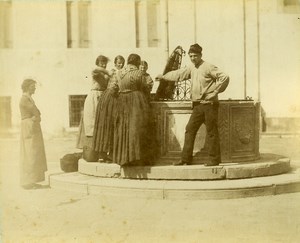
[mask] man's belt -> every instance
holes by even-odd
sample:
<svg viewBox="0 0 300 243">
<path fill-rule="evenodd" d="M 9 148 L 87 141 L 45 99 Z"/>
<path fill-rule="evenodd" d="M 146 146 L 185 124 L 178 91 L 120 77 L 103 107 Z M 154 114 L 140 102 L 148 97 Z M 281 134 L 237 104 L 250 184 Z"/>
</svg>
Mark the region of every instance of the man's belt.
<svg viewBox="0 0 300 243">
<path fill-rule="evenodd" d="M 216 104 L 219 102 L 217 101 L 211 101 L 202 100 L 198 101 L 192 101 L 193 105 L 204 104 Z"/>
</svg>

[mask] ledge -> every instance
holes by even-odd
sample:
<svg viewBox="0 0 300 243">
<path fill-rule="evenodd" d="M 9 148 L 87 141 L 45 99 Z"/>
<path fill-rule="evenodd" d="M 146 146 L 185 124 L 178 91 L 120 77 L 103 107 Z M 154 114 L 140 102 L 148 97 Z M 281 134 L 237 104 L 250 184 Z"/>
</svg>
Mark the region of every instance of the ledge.
<svg viewBox="0 0 300 243">
<path fill-rule="evenodd" d="M 87 162 L 82 159 L 79 160 L 78 171 L 82 174 L 96 176 L 96 177 L 113 178 L 140 179 L 157 180 L 213 180 L 236 179 L 250 178 L 276 175 L 286 173 L 290 170 L 290 158 L 282 158 L 278 155 L 268 156 L 263 160 L 259 160 L 258 162 L 244 163 L 225 163 L 218 166 L 208 167 L 201 165 L 175 166 L 171 165 L 163 166 L 143 166 L 121 167 L 119 165 L 112 163 Z"/>
<path fill-rule="evenodd" d="M 50 187 L 56 189 L 73 191 L 89 195 L 93 194 L 105 196 L 130 197 L 141 198 L 170 199 L 198 200 L 201 199 L 220 199 L 239 198 L 261 196 L 273 195 L 296 192 L 300 192 L 300 168 L 286 174 L 263 177 L 250 178 L 246 179 L 226 180 L 202 181 L 189 181 L 167 180 L 148 180 L 134 179 L 106 178 L 84 175 L 78 172 L 50 175 Z"/>
</svg>

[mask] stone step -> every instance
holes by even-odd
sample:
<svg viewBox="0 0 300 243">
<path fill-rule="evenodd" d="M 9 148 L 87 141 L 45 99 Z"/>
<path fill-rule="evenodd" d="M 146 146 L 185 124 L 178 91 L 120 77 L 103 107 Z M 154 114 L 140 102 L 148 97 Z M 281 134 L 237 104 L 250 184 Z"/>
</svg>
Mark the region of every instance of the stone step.
<svg viewBox="0 0 300 243">
<path fill-rule="evenodd" d="M 50 187 L 56 189 L 72 191 L 88 194 L 96 194 L 104 196 L 118 196 L 144 198 L 169 199 L 182 199 L 186 200 L 199 199 L 225 199 L 273 195 L 296 192 L 300 192 L 300 169 L 292 169 L 289 173 L 278 175 L 241 179 L 230 180 L 228 179 L 208 181 L 192 180 L 157 180 L 137 179 L 115 178 L 105 178 L 88 175 L 85 175 L 79 172 L 51 174 L 49 176 Z"/>
<path fill-rule="evenodd" d="M 198 165 L 176 166 L 171 165 L 159 166 L 141 166 L 121 167 L 117 164 L 111 163 L 87 162 L 82 159 L 79 160 L 78 169 L 79 172 L 86 175 L 90 175 L 99 177 L 136 179 L 167 180 L 213 180 L 236 179 L 259 177 L 268 176 L 286 173 L 290 170 L 290 158 L 279 158 L 279 156 L 270 156 L 268 159 L 245 163 L 226 163 L 211 167 L 207 167 L 203 165 Z"/>
</svg>

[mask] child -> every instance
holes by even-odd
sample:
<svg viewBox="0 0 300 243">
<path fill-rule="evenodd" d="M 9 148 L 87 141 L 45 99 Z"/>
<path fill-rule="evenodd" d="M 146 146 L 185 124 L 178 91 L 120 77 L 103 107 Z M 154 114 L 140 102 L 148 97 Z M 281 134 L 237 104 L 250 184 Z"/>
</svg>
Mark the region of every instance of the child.
<svg viewBox="0 0 300 243">
<path fill-rule="evenodd" d="M 123 68 L 125 63 L 125 60 L 123 56 L 119 55 L 115 57 L 114 62 L 116 69 L 119 70 Z"/>
<path fill-rule="evenodd" d="M 149 73 L 147 73 L 148 67 L 148 63 L 146 61 L 142 60 L 140 66 L 139 65 L 139 70 L 141 70 L 144 74 L 148 88 L 149 96 L 150 94 L 150 93 L 152 89 L 153 85 L 153 81 Z"/>
</svg>

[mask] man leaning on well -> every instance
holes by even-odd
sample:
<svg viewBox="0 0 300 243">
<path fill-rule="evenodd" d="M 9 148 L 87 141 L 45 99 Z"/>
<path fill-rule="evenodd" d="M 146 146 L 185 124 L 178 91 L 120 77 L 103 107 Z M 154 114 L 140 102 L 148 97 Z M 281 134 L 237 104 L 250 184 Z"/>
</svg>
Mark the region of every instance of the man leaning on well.
<svg viewBox="0 0 300 243">
<path fill-rule="evenodd" d="M 217 166 L 221 161 L 220 145 L 218 129 L 218 109 L 219 105 L 218 98 L 218 94 L 222 92 L 227 88 L 229 81 L 229 77 L 215 66 L 202 60 L 202 47 L 198 44 L 191 45 L 188 53 L 191 61 L 194 64 L 174 71 L 169 72 L 164 75 L 158 75 L 155 80 L 174 81 L 181 81 L 191 79 L 191 97 L 193 108 L 193 110 L 185 130 L 185 137 L 181 160 L 172 165 L 188 165 L 192 164 L 194 143 L 197 132 L 202 124 L 205 123 L 206 127 L 208 152 L 209 156 L 209 161 L 203 165 L 208 166 Z"/>
</svg>

